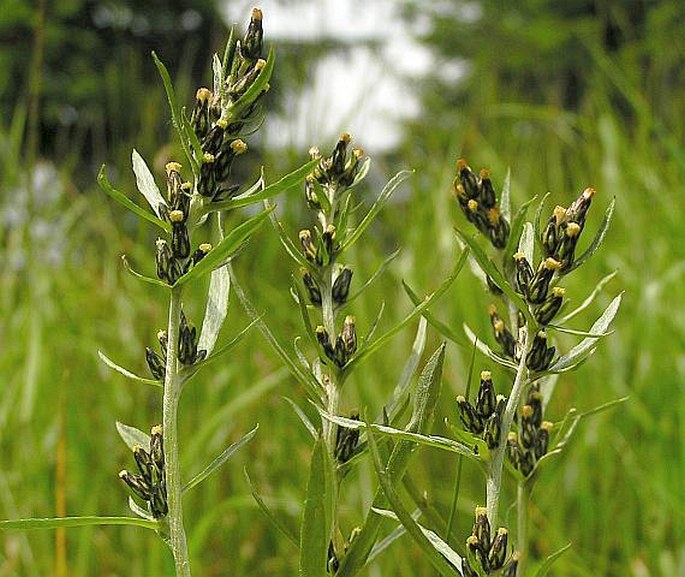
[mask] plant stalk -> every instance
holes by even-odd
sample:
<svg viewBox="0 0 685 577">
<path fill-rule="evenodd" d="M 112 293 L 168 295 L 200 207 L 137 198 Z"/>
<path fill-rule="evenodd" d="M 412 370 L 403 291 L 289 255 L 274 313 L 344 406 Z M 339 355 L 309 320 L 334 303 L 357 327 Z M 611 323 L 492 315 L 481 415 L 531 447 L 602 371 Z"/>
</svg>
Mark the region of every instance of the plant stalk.
<svg viewBox="0 0 685 577">
<path fill-rule="evenodd" d="M 525 482 L 519 482 L 517 492 L 517 525 L 516 548 L 520 553 L 521 557 L 519 561 L 518 570 L 520 574 L 524 574 L 525 551 L 526 547 L 527 523 L 529 496 L 527 487 Z"/>
<path fill-rule="evenodd" d="M 179 374 L 178 345 L 181 311 L 182 287 L 172 287 L 169 310 L 167 356 L 163 400 L 163 433 L 168 509 L 167 519 L 169 534 L 169 544 L 172 550 L 177 577 L 190 577 L 191 573 L 187 542 L 183 522 L 182 489 L 179 454 L 177 423 L 178 406 L 182 384 Z"/>
<path fill-rule="evenodd" d="M 507 437 L 511 427 L 515 413 L 518 407 L 521 395 L 528 376 L 528 370 L 526 366 L 526 358 L 530 349 L 529 328 L 525 326 L 520 329 L 519 336 L 521 355 L 517 369 L 515 378 L 502 419 L 500 436 L 498 447 L 491 452 L 491 460 L 488 470 L 486 486 L 486 503 L 489 522 L 493 527 L 497 527 L 498 508 L 502 482 L 502 476 Z"/>
</svg>

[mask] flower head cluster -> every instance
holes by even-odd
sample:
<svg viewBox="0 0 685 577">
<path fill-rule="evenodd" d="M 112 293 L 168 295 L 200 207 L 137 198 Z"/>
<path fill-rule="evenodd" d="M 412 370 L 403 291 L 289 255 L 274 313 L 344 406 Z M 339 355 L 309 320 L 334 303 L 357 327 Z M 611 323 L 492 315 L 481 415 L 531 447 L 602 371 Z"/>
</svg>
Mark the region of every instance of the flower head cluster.
<svg viewBox="0 0 685 577">
<path fill-rule="evenodd" d="M 132 473 L 123 469 L 118 476 L 126 483 L 133 494 L 147 503 L 149 512 L 157 519 L 167 516 L 168 511 L 165 464 L 163 446 L 162 425 L 152 427 L 149 446 L 149 450 L 145 450 L 142 446 L 137 445 L 133 448 L 133 452 L 139 474 Z"/>
<path fill-rule="evenodd" d="M 486 508 L 482 507 L 476 507 L 475 514 L 475 522 L 473 526 L 472 533 L 466 540 L 466 557 L 462 565 L 462 569 L 464 577 L 483 577 L 496 574 L 505 577 L 515 577 L 518 569 L 520 554 L 514 551 L 509 557 L 507 553 L 508 545 L 508 530 L 503 527 L 498 528 L 496 534 L 492 536 Z"/>
<path fill-rule="evenodd" d="M 518 433 L 513 431 L 508 434 L 506 452 L 509 461 L 525 478 L 533 472 L 536 462 L 548 452 L 550 434 L 553 424 L 547 421 L 543 421 L 543 413 L 542 398 L 538 384 L 532 384 L 525 403 L 520 410 L 517 418 L 518 428 Z"/>
<path fill-rule="evenodd" d="M 480 377 L 480 385 L 474 406 L 464 396 L 460 395 L 456 398 L 460 419 L 466 430 L 486 441 L 489 448 L 493 449 L 499 446 L 502 418 L 507 401 L 504 395 L 496 395 L 490 371 L 482 371 Z"/>
<path fill-rule="evenodd" d="M 506 246 L 509 237 L 510 229 L 509 221 L 502 215 L 497 202 L 496 194 L 488 170 L 482 169 L 477 177 L 471 169 L 464 158 L 460 158 L 457 162 L 457 175 L 454 180 L 454 192 L 459 205 L 466 218 L 477 227 L 480 232 L 487 236 L 495 248 L 502 249 Z"/>
</svg>

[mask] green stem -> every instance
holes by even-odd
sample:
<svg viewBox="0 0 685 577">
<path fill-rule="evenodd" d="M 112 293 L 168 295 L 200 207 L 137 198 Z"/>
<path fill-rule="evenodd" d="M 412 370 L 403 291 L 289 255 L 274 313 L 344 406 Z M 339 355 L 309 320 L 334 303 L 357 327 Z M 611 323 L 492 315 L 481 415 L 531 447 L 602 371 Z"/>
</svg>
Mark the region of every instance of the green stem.
<svg viewBox="0 0 685 577">
<path fill-rule="evenodd" d="M 487 513 L 491 526 L 496 527 L 497 523 L 499 500 L 501 490 L 504 459 L 507 439 L 522 392 L 528 376 L 528 370 L 525 363 L 530 347 L 530 341 L 528 333 L 528 327 L 523 327 L 520 331 L 519 339 L 521 355 L 514 382 L 502 419 L 500 437 L 498 447 L 491 452 L 491 460 L 488 470 L 486 486 L 487 502 Z"/>
<path fill-rule="evenodd" d="M 182 484 L 180 469 L 177 423 L 178 404 L 181 392 L 182 382 L 179 376 L 178 345 L 181 310 L 181 287 L 172 287 L 169 310 L 167 358 L 163 400 L 163 427 L 166 479 L 167 487 L 169 544 L 173 554 L 177 577 L 191 577 L 191 571 L 186 536 L 183 523 Z"/>
<path fill-rule="evenodd" d="M 520 552 L 521 556 L 518 567 L 519 574 L 524 575 L 525 550 L 526 548 L 527 523 L 529 495 L 525 482 L 519 482 L 517 492 L 517 524 L 516 549 Z"/>
</svg>

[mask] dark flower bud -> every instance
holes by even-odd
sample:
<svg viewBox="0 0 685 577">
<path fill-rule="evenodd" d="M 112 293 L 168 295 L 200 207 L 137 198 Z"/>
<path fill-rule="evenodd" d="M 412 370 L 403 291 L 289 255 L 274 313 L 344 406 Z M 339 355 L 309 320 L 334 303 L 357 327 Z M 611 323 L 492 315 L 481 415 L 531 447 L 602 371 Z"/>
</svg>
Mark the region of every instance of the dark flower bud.
<svg viewBox="0 0 685 577">
<path fill-rule="evenodd" d="M 179 334 L 179 342 L 178 357 L 180 362 L 185 365 L 191 365 L 195 363 L 197 359 L 197 329 L 193 324 L 188 322 L 184 314 L 181 314 L 181 324 Z"/>
<path fill-rule="evenodd" d="M 478 540 L 478 542 L 484 551 L 489 551 L 491 544 L 491 529 L 487 514 L 487 508 L 478 506 L 475 509 L 475 522 L 473 526 L 472 533 Z"/>
<path fill-rule="evenodd" d="M 317 251 L 312 241 L 311 232 L 308 230 L 303 230 L 299 232 L 299 238 L 301 245 L 303 249 L 304 256 L 310 261 L 314 261 L 317 255 Z"/>
<path fill-rule="evenodd" d="M 536 443 L 534 451 L 536 459 L 542 458 L 547 452 L 549 443 L 550 432 L 553 427 L 552 423 L 544 420 L 541 424 L 537 434 Z"/>
<path fill-rule="evenodd" d="M 157 237 L 156 244 L 156 253 L 155 257 L 156 265 L 156 273 L 158 278 L 171 284 L 170 276 L 170 272 L 172 257 L 172 252 L 166 240 Z"/>
<path fill-rule="evenodd" d="M 471 534 L 466 541 L 466 560 L 469 566 L 479 575 L 488 573 L 488 565 L 487 556 L 477 536 Z"/>
<path fill-rule="evenodd" d="M 566 220 L 570 222 L 574 222 L 578 224 L 582 230 L 585 222 L 586 214 L 591 204 L 593 196 L 596 194 L 596 189 L 588 187 L 582 193 L 569 207 L 566 212 Z"/>
<path fill-rule="evenodd" d="M 345 350 L 348 360 L 357 351 L 357 337 L 354 317 L 349 315 L 345 318 L 340 336 L 344 345 Z"/>
<path fill-rule="evenodd" d="M 531 419 L 534 426 L 536 427 L 540 427 L 542 422 L 542 416 L 543 412 L 542 403 L 542 394 L 538 391 L 533 391 L 528 397 L 527 401 L 527 405 L 531 406 L 533 410 L 533 414 Z"/>
<path fill-rule="evenodd" d="M 518 469 L 520 467 L 521 453 L 521 448 L 518 441 L 518 437 L 516 433 L 512 431 L 508 433 L 507 439 L 506 450 L 506 455 L 508 459 L 513 466 Z"/>
<path fill-rule="evenodd" d="M 335 147 L 331 157 L 331 168 L 330 170 L 332 179 L 338 179 L 344 174 L 345 167 L 347 148 L 351 140 L 351 135 L 348 133 L 343 133 L 340 137 Z"/>
<path fill-rule="evenodd" d="M 493 383 L 492 383 L 490 371 L 482 371 L 480 377 L 481 378 L 480 385 L 477 395 L 475 409 L 477 414 L 484 420 L 488 418 L 495 410 L 496 402 L 496 395 Z"/>
<path fill-rule="evenodd" d="M 352 185 L 359 172 L 360 165 L 360 161 L 364 154 L 363 148 L 354 148 L 352 151 L 351 157 L 345 167 L 344 173 L 341 176 L 339 181 L 341 186 L 348 187 Z"/>
<path fill-rule="evenodd" d="M 520 453 L 519 464 L 519 469 L 524 477 L 528 477 L 533 471 L 535 463 L 535 458 L 533 452 L 528 450 L 522 449 Z"/>
<path fill-rule="evenodd" d="M 150 456 L 141 445 L 136 445 L 133 449 L 134 458 L 143 479 L 149 484 L 152 482 L 151 475 L 153 464 Z"/>
<path fill-rule="evenodd" d="M 571 266 L 574 261 L 576 246 L 580 235 L 581 229 L 580 225 L 574 222 L 569 222 L 565 229 L 558 247 L 556 258 L 561 262 L 561 269 L 563 270 Z"/>
<path fill-rule="evenodd" d="M 505 248 L 509 237 L 510 229 L 509 223 L 501 213 L 499 207 L 491 207 L 487 212 L 489 227 L 489 234 L 491 242 L 495 248 L 501 249 Z"/>
<path fill-rule="evenodd" d="M 460 419 L 466 430 L 474 434 L 480 434 L 483 432 L 484 426 L 482 419 L 476 414 L 476 412 L 468 400 L 464 396 L 460 395 L 456 397 L 456 400 Z"/>
<path fill-rule="evenodd" d="M 322 206 L 316 191 L 315 178 L 311 175 L 305 179 L 305 183 L 304 187 L 305 191 L 305 197 L 308 207 L 313 210 L 320 210 Z"/>
<path fill-rule="evenodd" d="M 174 257 L 180 259 L 186 259 L 190 254 L 191 249 L 188 228 L 184 222 L 172 222 L 172 227 L 171 250 Z M 181 211 L 172 211 L 172 213 Z"/>
<path fill-rule="evenodd" d="M 508 532 L 506 528 L 499 528 L 492 542 L 488 555 L 488 560 L 490 571 L 495 571 L 499 569 L 503 566 L 506 559 L 508 542 Z"/>
<path fill-rule="evenodd" d="M 500 344 L 505 355 L 513 359 L 515 358 L 516 348 L 516 341 L 512 334 L 506 326 L 504 322 L 499 315 L 495 306 L 491 305 L 489 309 L 489 313 L 496 341 Z"/>
<path fill-rule="evenodd" d="M 499 415 L 500 419 L 503 417 L 504 411 L 506 407 L 507 401 L 507 397 L 499 393 L 496 397 L 496 401 L 495 412 Z"/>
<path fill-rule="evenodd" d="M 468 221 L 472 223 L 482 232 L 487 232 L 488 228 L 487 219 L 485 212 L 481 208 L 478 202 L 474 199 L 470 199 L 466 204 L 466 208 L 464 213 Z"/>
<path fill-rule="evenodd" d="M 493 412 L 485 423 L 483 438 L 487 444 L 489 449 L 493 450 L 499 446 L 499 442 L 501 431 L 501 420 L 499 414 L 495 412 Z"/>
<path fill-rule="evenodd" d="M 333 347 L 330 342 L 330 338 L 328 333 L 322 325 L 317 326 L 315 331 L 317 340 L 324 352 L 327 357 L 331 360 L 335 361 L 335 351 Z"/>
<path fill-rule="evenodd" d="M 319 244 L 319 249 L 316 254 L 316 259 L 317 263 L 323 266 L 326 266 L 334 260 L 337 250 L 336 235 L 336 229 L 333 224 L 329 224 L 321 236 L 321 241 Z"/>
<path fill-rule="evenodd" d="M 151 492 L 150 488 L 142 477 L 139 475 L 132 474 L 125 470 L 119 472 L 119 478 L 123 480 L 135 495 L 141 499 L 147 501 L 149 500 Z"/>
<path fill-rule="evenodd" d="M 502 573 L 502 577 L 517 577 L 518 566 L 521 555 L 518 551 L 512 552 L 512 554 L 507 564 Z"/>
<path fill-rule="evenodd" d="M 549 324 L 562 306 L 565 293 L 565 289 L 561 287 L 553 287 L 551 296 L 550 294 L 541 305 L 535 309 L 534 314 L 535 318 L 540 324 L 545 325 Z"/>
<path fill-rule="evenodd" d="M 307 291 L 309 299 L 312 305 L 317 306 L 321 306 L 322 302 L 322 298 L 321 291 L 316 281 L 310 272 L 306 271 L 306 269 L 302 269 L 303 279 L 303 283 Z"/>
<path fill-rule="evenodd" d="M 210 117 L 209 107 L 212 96 L 211 90 L 203 87 L 197 90 L 196 95 L 196 100 L 195 105 L 191 114 L 190 123 L 198 139 L 202 140 L 207 133 L 211 124 Z"/>
<path fill-rule="evenodd" d="M 260 58 L 262 53 L 263 39 L 263 33 L 262 20 L 263 16 L 262 11 L 258 8 L 253 8 L 250 21 L 241 46 L 241 52 L 244 57 L 250 60 L 255 60 Z"/>
<path fill-rule="evenodd" d="M 468 165 L 465 159 L 461 158 L 457 160 L 456 165 L 460 182 L 468 199 L 474 199 L 478 197 L 480 192 L 478 184 L 478 180 L 476 176 Z"/>
<path fill-rule="evenodd" d="M 348 461 L 354 454 L 357 447 L 360 433 L 359 429 L 353 429 L 342 426 L 338 426 L 336 436 L 336 441 L 334 455 L 338 463 L 342 464 Z M 359 414 L 355 412 L 348 418 L 358 421 L 360 420 Z"/>
<path fill-rule="evenodd" d="M 159 381 L 163 381 L 165 377 L 165 363 L 163 359 L 154 351 L 150 348 L 146 346 L 146 361 L 151 374 L 152 374 L 153 378 Z"/>
<path fill-rule="evenodd" d="M 193 265 L 198 264 L 212 249 L 212 245 L 209 243 L 201 243 L 198 247 L 192 256 L 192 261 Z"/>
<path fill-rule="evenodd" d="M 163 449 L 163 430 L 162 425 L 156 425 L 151 428 L 150 455 L 152 460 L 158 470 L 163 471 L 165 463 Z"/>
<path fill-rule="evenodd" d="M 518 290 L 517 291 L 527 298 L 529 286 L 534 274 L 533 270 L 525 255 L 521 252 L 517 252 L 513 256 L 516 266 L 516 282 Z"/>
<path fill-rule="evenodd" d="M 496 196 L 492 182 L 490 179 L 490 174 L 488 170 L 482 169 L 479 174 L 480 178 L 480 196 L 479 196 L 481 204 L 487 209 L 494 207 L 496 203 Z"/>
<path fill-rule="evenodd" d="M 247 152 L 248 148 L 247 144 L 243 141 L 238 139 L 233 141 L 227 146 L 224 145 L 220 151 L 216 154 L 214 165 L 214 177 L 217 183 L 220 183 L 226 181 L 230 175 L 233 162 L 236 157 Z"/>
<path fill-rule="evenodd" d="M 537 270 L 530 283 L 527 300 L 531 303 L 535 304 L 539 304 L 543 302 L 547 296 L 550 282 L 555 272 L 560 269 L 561 265 L 555 258 L 548 257 L 541 262 Z"/>
<path fill-rule="evenodd" d="M 557 205 L 553 211 L 553 213 L 543 231 L 541 240 L 545 255 L 547 257 L 555 256 L 562 237 L 562 225 L 565 221 L 566 215 L 566 208 Z"/>
<path fill-rule="evenodd" d="M 211 198 L 214 197 L 217 191 L 217 183 L 214 172 L 215 155 L 205 151 L 202 158 L 202 162 L 200 168 L 200 174 L 197 183 L 197 190 L 200 195 Z"/>
<path fill-rule="evenodd" d="M 350 285 L 353 271 L 347 267 L 344 267 L 338 274 L 336 277 L 332 287 L 332 295 L 333 301 L 337 304 L 344 304 L 348 298 Z"/>
<path fill-rule="evenodd" d="M 521 409 L 520 434 L 522 446 L 526 449 L 532 449 L 535 445 L 537 432 L 537 428 L 533 421 L 534 409 L 529 405 L 524 405 Z"/>
<path fill-rule="evenodd" d="M 210 129 L 201 142 L 201 147 L 204 154 L 208 154 L 214 157 L 216 157 L 221 149 L 223 142 L 227 126 L 227 121 L 223 119 L 219 119 Z"/>
</svg>

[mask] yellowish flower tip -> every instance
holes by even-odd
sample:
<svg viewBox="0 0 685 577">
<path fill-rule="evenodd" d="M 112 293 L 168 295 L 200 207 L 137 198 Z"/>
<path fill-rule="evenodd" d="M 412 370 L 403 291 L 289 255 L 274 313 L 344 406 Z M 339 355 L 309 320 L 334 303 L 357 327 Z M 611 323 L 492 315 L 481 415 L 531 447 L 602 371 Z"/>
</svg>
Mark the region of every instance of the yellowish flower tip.
<svg viewBox="0 0 685 577">
<path fill-rule="evenodd" d="M 478 203 L 474 199 L 470 199 L 467 204 L 468 209 L 472 211 L 472 212 L 476 212 L 478 209 Z"/>
<path fill-rule="evenodd" d="M 217 120 L 215 124 L 220 128 L 225 130 L 226 129 L 228 125 L 228 121 L 224 118 L 221 118 Z"/>
<path fill-rule="evenodd" d="M 458 197 L 462 197 L 462 199 L 465 195 L 465 190 L 462 184 L 460 183 L 456 183 L 454 187 L 454 192 Z"/>
<path fill-rule="evenodd" d="M 458 395 L 456 398 L 456 402 L 459 404 L 465 403 L 466 402 L 466 398 L 462 395 Z"/>
<path fill-rule="evenodd" d="M 512 431 L 508 433 L 507 438 L 508 441 L 513 442 L 518 440 L 518 436 L 516 432 Z"/>
<path fill-rule="evenodd" d="M 262 59 L 258 59 L 254 66 L 255 70 L 260 71 L 265 67 L 266 63 L 266 61 Z"/>
<path fill-rule="evenodd" d="M 267 83 L 263 88 L 262 92 L 264 93 L 268 93 L 270 91 L 271 87 L 270 83 Z"/>
<path fill-rule="evenodd" d="M 544 330 L 540 330 L 539 332 L 538 330 L 537 336 L 542 339 L 546 339 L 547 337 L 546 333 Z"/>
<path fill-rule="evenodd" d="M 511 560 L 515 562 L 519 562 L 522 556 L 522 554 L 518 551 L 514 551 L 511 556 Z"/>
<path fill-rule="evenodd" d="M 477 520 L 480 516 L 487 516 L 487 508 L 485 507 L 480 506 L 476 506 L 475 511 L 475 516 Z"/>
<path fill-rule="evenodd" d="M 135 444 L 132 449 L 132 450 L 134 453 L 142 449 L 143 448 L 142 445 L 138 444 Z"/>
<path fill-rule="evenodd" d="M 248 150 L 248 146 L 242 139 L 238 139 L 231 142 L 230 147 L 235 154 L 242 154 Z"/>
<path fill-rule="evenodd" d="M 345 132 L 346 133 L 342 133 L 340 137 L 340 141 L 347 145 L 352 140 L 352 136 L 349 133 Z"/>
<path fill-rule="evenodd" d="M 202 87 L 198 89 L 196 93 L 196 100 L 203 103 L 208 101 L 211 99 L 212 95 L 211 91 L 207 88 L 206 87 Z"/>
<path fill-rule="evenodd" d="M 493 327 L 496 333 L 499 334 L 503 332 L 504 332 L 505 326 L 504 322 L 500 318 L 493 323 Z"/>
<path fill-rule="evenodd" d="M 540 428 L 545 430 L 549 432 L 550 431 L 553 429 L 554 424 L 551 422 L 547 421 L 543 421 L 540 426 Z"/>
<path fill-rule="evenodd" d="M 362 158 L 364 154 L 364 150 L 361 148 L 353 148 L 352 153 L 353 157 L 357 160 L 359 160 Z"/>
<path fill-rule="evenodd" d="M 169 218 L 172 223 L 176 223 L 181 222 L 183 221 L 185 216 L 183 211 L 179 210 L 174 210 L 169 213 Z"/>
<path fill-rule="evenodd" d="M 203 243 L 199 245 L 198 249 L 205 254 L 209 253 L 212 249 L 212 245 L 209 243 Z"/>
<path fill-rule="evenodd" d="M 129 475 L 128 471 L 124 469 L 123 469 L 118 473 L 118 477 L 121 479 L 123 479 Z"/>
<path fill-rule="evenodd" d="M 490 380 L 491 378 L 491 372 L 487 370 L 483 370 L 480 375 L 481 380 Z"/>
<path fill-rule="evenodd" d="M 322 325 L 318 325 L 315 330 L 316 333 L 318 334 L 322 334 L 326 332 L 324 327 Z"/>
<path fill-rule="evenodd" d="M 589 187 L 583 191 L 582 195 L 585 199 L 589 199 L 593 197 L 596 193 L 596 192 L 595 188 Z"/>
<path fill-rule="evenodd" d="M 499 222 L 500 218 L 500 209 L 497 207 L 491 207 L 487 212 L 488 219 L 492 225 L 496 225 Z"/>
<path fill-rule="evenodd" d="M 520 252 L 516 252 L 513 256 L 514 260 L 518 261 L 522 260 L 526 258 L 524 253 Z"/>
<path fill-rule="evenodd" d="M 524 405 L 521 410 L 521 412 L 522 416 L 527 418 L 532 416 L 534 412 L 534 410 L 532 406 L 528 405 Z"/>
<path fill-rule="evenodd" d="M 503 394 L 499 394 L 497 395 L 496 396 L 496 402 L 498 403 L 501 401 L 505 401 L 506 399 L 506 398 Z"/>
<path fill-rule="evenodd" d="M 331 224 L 328 224 L 326 228 L 326 233 L 331 234 L 329 235 L 334 235 L 336 231 L 336 229 L 335 225 Z"/>
<path fill-rule="evenodd" d="M 263 19 L 263 14 L 261 9 L 260 8 L 254 7 L 252 10 L 251 17 L 253 20 L 257 20 L 259 21 Z"/>
<path fill-rule="evenodd" d="M 160 237 L 158 237 L 155 242 L 157 248 L 160 248 L 167 244 L 166 240 L 165 240 Z M 123 255 L 122 258 L 125 258 Z"/>
<path fill-rule="evenodd" d="M 565 208 L 559 205 L 556 205 L 553 211 L 553 215 L 555 219 L 555 221 L 557 225 L 561 224 L 565 218 L 566 210 Z"/>
<path fill-rule="evenodd" d="M 563 297 L 565 294 L 565 288 L 561 287 L 553 287 L 552 292 L 553 296 L 558 297 Z"/>
<path fill-rule="evenodd" d="M 545 259 L 544 263 L 544 267 L 549 270 L 559 270 L 561 267 L 561 263 L 553 258 L 549 257 Z"/>
<path fill-rule="evenodd" d="M 488 314 L 491 316 L 495 314 L 497 314 L 497 309 L 495 304 L 491 304 L 488 308 Z"/>
<path fill-rule="evenodd" d="M 151 435 L 161 435 L 163 431 L 163 426 L 160 424 L 156 425 L 151 428 Z"/>
<path fill-rule="evenodd" d="M 508 531 L 506 528 L 502 527 L 499 527 L 497 531 L 497 535 L 503 536 L 508 535 Z"/>
<path fill-rule="evenodd" d="M 215 159 L 214 155 L 208 152 L 204 152 L 202 159 L 203 163 L 208 163 L 206 164 L 212 163 L 216 160 Z"/>
<path fill-rule="evenodd" d="M 159 330 L 157 334 L 157 338 L 160 339 L 165 338 L 167 334 L 166 331 L 162 330 Z"/>
<path fill-rule="evenodd" d="M 170 162 L 166 164 L 165 169 L 166 167 L 167 176 L 170 176 L 172 172 L 180 173 L 182 166 L 180 163 L 176 162 Z"/>
<path fill-rule="evenodd" d="M 355 317 L 351 315 L 347 315 L 345 318 L 344 323 L 347 324 L 354 324 L 355 322 Z"/>
<path fill-rule="evenodd" d="M 565 234 L 570 237 L 574 237 L 578 235 L 579 234 L 581 229 L 580 225 L 574 222 L 569 222 L 566 229 Z"/>
<path fill-rule="evenodd" d="M 488 169 L 487 169 L 484 168 L 480 170 L 479 175 L 482 180 L 489 180 L 490 178 L 490 173 Z"/>
<path fill-rule="evenodd" d="M 316 146 L 311 146 L 308 152 L 312 160 L 321 158 L 321 154 L 320 149 Z"/>
<path fill-rule="evenodd" d="M 192 184 L 190 181 L 186 181 L 181 184 L 181 189 L 186 192 L 190 191 L 192 188 Z"/>
<path fill-rule="evenodd" d="M 299 238 L 302 242 L 302 240 L 306 240 L 311 238 L 311 233 L 309 230 L 305 229 L 299 232 Z"/>
<path fill-rule="evenodd" d="M 462 158 L 459 158 L 456 162 L 456 169 L 460 171 L 467 168 L 468 166 L 466 159 Z"/>
<path fill-rule="evenodd" d="M 480 546 L 480 543 L 479 538 L 472 534 L 467 538 L 466 543 L 467 545 L 476 546 L 476 545 Z"/>
</svg>

